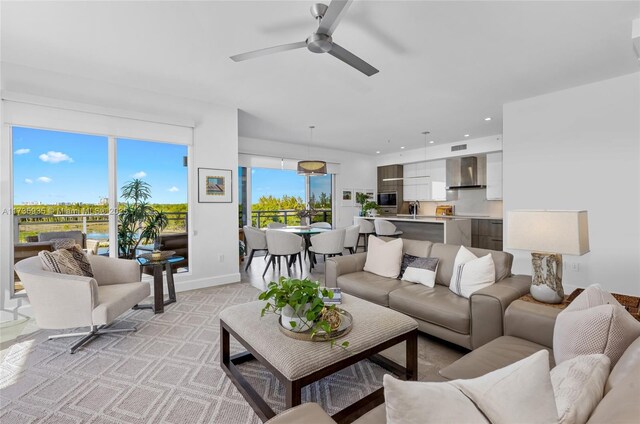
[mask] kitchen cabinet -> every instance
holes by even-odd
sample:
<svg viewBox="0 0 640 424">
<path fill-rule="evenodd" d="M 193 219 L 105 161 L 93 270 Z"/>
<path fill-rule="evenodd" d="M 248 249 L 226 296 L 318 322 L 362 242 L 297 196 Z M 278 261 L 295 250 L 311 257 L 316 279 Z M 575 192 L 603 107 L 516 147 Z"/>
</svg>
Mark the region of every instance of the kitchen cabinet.
<svg viewBox="0 0 640 424">
<path fill-rule="evenodd" d="M 502 251 L 503 249 L 503 221 L 498 219 L 472 219 L 471 226 L 472 239 L 471 246 L 474 247 Z"/>
<path fill-rule="evenodd" d="M 487 200 L 502 200 L 502 179 L 503 181 L 502 172 L 502 152 L 496 152 L 486 154 L 486 183 L 487 181 L 486 196 Z"/>
<path fill-rule="evenodd" d="M 401 205 L 403 200 L 403 180 L 384 181 L 385 179 L 392 178 L 403 178 L 403 165 L 389 165 L 378 167 L 377 172 L 377 193 L 396 192 L 397 196 L 398 205 Z"/>
<path fill-rule="evenodd" d="M 447 200 L 446 184 L 446 160 L 439 160 L 437 161 L 426 161 L 404 165 L 404 174 L 405 180 L 403 180 L 404 197 L 404 201 L 443 201 Z M 429 176 L 422 178 L 416 178 L 414 177 Z"/>
</svg>

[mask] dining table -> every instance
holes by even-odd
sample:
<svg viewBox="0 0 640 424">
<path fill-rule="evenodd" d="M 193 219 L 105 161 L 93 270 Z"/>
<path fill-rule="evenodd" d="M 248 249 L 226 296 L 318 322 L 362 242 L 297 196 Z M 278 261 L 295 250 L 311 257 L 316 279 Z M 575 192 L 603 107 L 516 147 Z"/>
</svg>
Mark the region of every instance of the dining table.
<svg viewBox="0 0 640 424">
<path fill-rule="evenodd" d="M 273 228 L 273 230 L 281 231 L 290 233 L 298 235 L 303 237 L 305 246 L 305 258 L 310 257 L 309 250 L 310 245 L 311 247 L 311 236 L 317 234 L 331 231 L 331 229 L 325 228 L 305 226 L 286 226 L 288 227 Z"/>
</svg>

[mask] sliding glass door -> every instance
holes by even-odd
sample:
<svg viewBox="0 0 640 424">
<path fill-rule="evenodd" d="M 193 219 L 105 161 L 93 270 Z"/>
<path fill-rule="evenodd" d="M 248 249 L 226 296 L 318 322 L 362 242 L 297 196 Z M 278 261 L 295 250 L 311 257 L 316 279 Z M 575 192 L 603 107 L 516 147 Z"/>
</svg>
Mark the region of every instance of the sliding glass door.
<svg viewBox="0 0 640 424">
<path fill-rule="evenodd" d="M 312 222 L 325 222 L 332 223 L 332 195 L 333 191 L 332 184 L 332 174 L 328 174 L 323 176 L 314 176 L 308 177 L 308 200 L 309 206 L 316 210 L 317 214 L 312 218 Z"/>
<path fill-rule="evenodd" d="M 71 243 L 92 249 L 99 254 L 106 253 L 110 247 L 108 197 L 109 190 L 108 137 L 13 126 L 12 131 L 13 163 L 14 247 L 14 263 L 24 258 L 36 255 L 40 250 L 48 250 Z M 20 292 L 23 288 L 15 272 L 13 293 Z"/>
<path fill-rule="evenodd" d="M 13 183 L 13 250 L 14 262 L 36 255 L 42 250 L 52 250 L 78 243 L 89 254 L 133 258 L 155 247 L 173 251 L 184 258 L 175 269 L 185 272 L 188 268 L 188 174 L 187 161 L 188 149 L 187 145 L 126 139 L 116 139 L 103 135 L 94 135 L 12 126 L 11 130 Z M 16 273 L 12 273 L 11 295 L 23 293 L 23 288 Z M 109 199 L 109 181 L 117 179 L 116 199 Z M 109 227 L 118 228 L 118 240 L 110 240 Z M 118 204 L 117 210 L 109 210 L 109 204 Z M 117 154 L 110 157 L 110 146 Z"/>
</svg>

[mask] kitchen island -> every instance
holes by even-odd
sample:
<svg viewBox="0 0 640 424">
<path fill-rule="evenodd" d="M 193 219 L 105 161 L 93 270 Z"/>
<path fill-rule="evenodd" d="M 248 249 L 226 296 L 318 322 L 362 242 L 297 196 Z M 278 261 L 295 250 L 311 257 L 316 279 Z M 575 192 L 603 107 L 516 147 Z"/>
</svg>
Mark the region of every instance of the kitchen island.
<svg viewBox="0 0 640 424">
<path fill-rule="evenodd" d="M 392 215 L 394 216 L 361 217 L 371 221 L 377 218 L 391 221 L 399 230 L 403 231 L 402 238 L 418 240 L 427 240 L 436 243 L 456 244 L 460 245 L 471 246 L 471 219 L 454 217 L 440 217 L 436 218 L 419 216 L 413 217 L 409 215 Z"/>
</svg>

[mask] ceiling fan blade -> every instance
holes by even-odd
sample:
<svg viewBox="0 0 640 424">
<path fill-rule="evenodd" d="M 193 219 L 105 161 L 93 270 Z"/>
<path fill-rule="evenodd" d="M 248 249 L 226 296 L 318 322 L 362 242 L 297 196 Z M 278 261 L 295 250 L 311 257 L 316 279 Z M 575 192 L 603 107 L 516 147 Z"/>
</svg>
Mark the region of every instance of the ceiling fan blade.
<svg viewBox="0 0 640 424">
<path fill-rule="evenodd" d="M 255 58 L 267 55 L 290 50 L 306 47 L 306 41 L 300 41 L 302 42 L 291 43 L 253 51 L 240 54 L 229 57 L 234 61 L 237 62 Z"/>
<path fill-rule="evenodd" d="M 328 53 L 333 56 L 363 73 L 368 76 L 371 76 L 379 72 L 378 70 L 363 60 L 353 54 L 347 50 L 335 43 L 334 42 L 331 49 Z"/>
<path fill-rule="evenodd" d="M 353 0 L 332 0 L 324 16 L 320 22 L 320 24 L 316 32 L 321 34 L 332 35 L 343 16 L 345 15 L 352 1 Z"/>
</svg>

